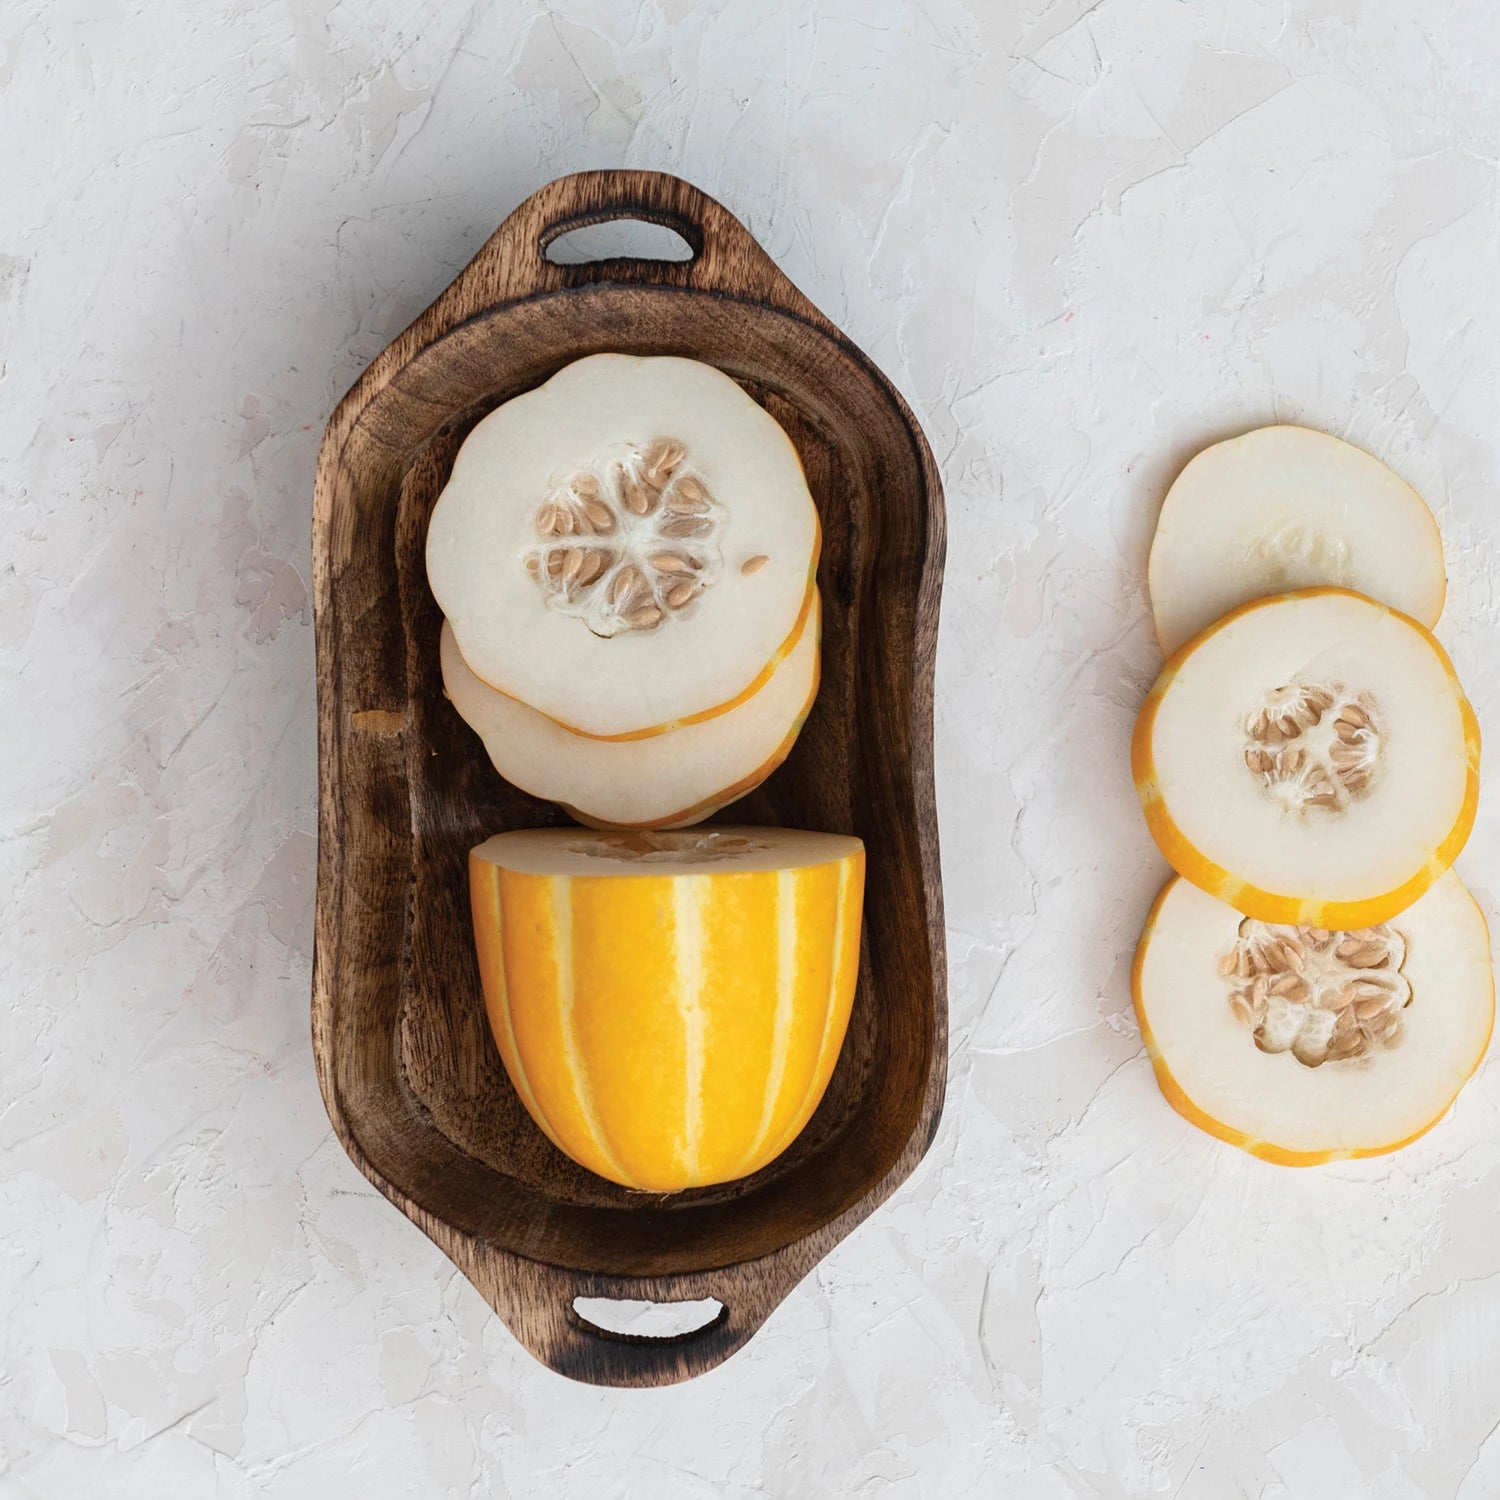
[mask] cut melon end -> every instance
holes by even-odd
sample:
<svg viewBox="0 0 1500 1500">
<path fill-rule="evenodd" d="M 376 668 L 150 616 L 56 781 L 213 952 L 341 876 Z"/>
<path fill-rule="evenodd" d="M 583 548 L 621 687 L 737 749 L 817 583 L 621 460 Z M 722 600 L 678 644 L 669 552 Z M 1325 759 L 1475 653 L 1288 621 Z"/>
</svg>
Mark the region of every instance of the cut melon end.
<svg viewBox="0 0 1500 1500">
<path fill-rule="evenodd" d="M 430 519 L 425 547 L 428 581 L 473 673 L 489 687 L 545 715 L 567 731 L 612 743 L 648 737 L 723 714 L 754 693 L 798 637 L 816 575 L 822 528 L 796 447 L 774 418 L 724 371 L 683 358 L 594 355 L 576 361 L 484 417 L 464 441 Z"/>
<path fill-rule="evenodd" d="M 1186 463 L 1164 497 L 1148 560 L 1147 581 L 1156 635 L 1164 655 L 1243 600 L 1300 586 L 1346 585 L 1397 605 L 1429 627 L 1436 623 L 1445 605 L 1447 586 L 1441 537 L 1433 514 L 1420 495 L 1385 464 L 1343 440 L 1311 428 L 1283 424 L 1258 428 L 1209 445 Z"/>
</svg>

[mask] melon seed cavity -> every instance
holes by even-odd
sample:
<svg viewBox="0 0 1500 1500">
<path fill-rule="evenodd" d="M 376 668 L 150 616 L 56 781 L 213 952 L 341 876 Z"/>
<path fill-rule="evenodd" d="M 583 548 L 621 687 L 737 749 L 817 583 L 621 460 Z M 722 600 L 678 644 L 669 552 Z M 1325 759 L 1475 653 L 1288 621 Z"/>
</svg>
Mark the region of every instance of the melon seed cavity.
<svg viewBox="0 0 1500 1500">
<path fill-rule="evenodd" d="M 641 447 L 630 444 L 573 474 L 540 504 L 534 518 L 535 542 L 523 553 L 524 566 L 541 588 L 549 606 L 581 620 L 595 634 L 604 637 L 655 629 L 668 619 L 683 614 L 720 573 L 725 511 L 709 492 L 681 442 L 666 436 Z"/>
<path fill-rule="evenodd" d="M 1377 705 L 1369 694 L 1351 695 L 1340 684 L 1296 681 L 1273 690 L 1245 720 L 1244 764 L 1260 780 L 1266 795 L 1290 813 L 1304 814 L 1312 809 L 1343 810 L 1368 790 L 1378 770 L 1383 743 Z"/>
<path fill-rule="evenodd" d="M 1400 972 L 1407 954 L 1404 937 L 1387 924 L 1351 931 L 1270 924 L 1246 918 L 1240 925 L 1236 942 L 1220 959 L 1220 972 L 1230 986 L 1229 1005 L 1236 1018 L 1250 1031 L 1258 1049 L 1273 1053 L 1290 1051 L 1305 1066 L 1367 1058 L 1377 1049 L 1396 1047 L 1402 1037 L 1402 1012 L 1412 999 L 1411 985 Z"/>
</svg>

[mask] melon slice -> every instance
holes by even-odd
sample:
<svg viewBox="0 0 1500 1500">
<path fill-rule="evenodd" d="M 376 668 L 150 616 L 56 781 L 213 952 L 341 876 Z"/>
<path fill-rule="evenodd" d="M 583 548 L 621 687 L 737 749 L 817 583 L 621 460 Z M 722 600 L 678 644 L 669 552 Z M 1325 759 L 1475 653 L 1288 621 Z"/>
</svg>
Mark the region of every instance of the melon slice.
<svg viewBox="0 0 1500 1500">
<path fill-rule="evenodd" d="M 816 692 L 819 678 L 820 609 L 817 600 L 793 650 L 779 663 L 764 686 L 735 709 L 662 735 L 615 743 L 580 736 L 482 682 L 464 663 L 451 626 L 444 623 L 439 654 L 445 689 L 457 712 L 482 739 L 493 766 L 509 781 L 532 795 L 562 804 L 577 821 L 599 827 L 636 828 L 683 827 L 697 822 L 755 789 L 783 762 L 796 740 Z"/>
<path fill-rule="evenodd" d="M 1167 655 L 1233 608 L 1255 597 L 1316 585 L 1345 586 L 1382 601 L 1431 627 L 1443 612 L 1446 584 L 1441 542 L 1435 520 L 1420 495 L 1373 456 L 1335 437 L 1298 426 L 1271 426 L 1209 447 L 1190 461 L 1166 494 L 1150 555 L 1148 581 L 1158 640 Z"/>
<path fill-rule="evenodd" d="M 1141 710 L 1132 741 L 1132 770 L 1150 832 L 1176 872 L 1250 916 L 1269 921 L 1352 929 L 1389 919 L 1421 895 L 1453 861 L 1472 829 L 1478 798 L 1479 730 L 1445 651 L 1420 623 L 1351 591 L 1314 588 L 1244 604 L 1182 648 L 1163 670 Z"/>
<path fill-rule="evenodd" d="M 830 1079 L 847 1027 L 857 977 L 864 870 L 863 844 L 853 837 L 769 828 L 717 827 L 703 830 L 628 834 L 555 829 L 499 834 L 470 853 L 470 887 L 478 958 L 490 1024 L 506 1069 L 527 1111 L 558 1148 L 591 1171 L 628 1187 L 663 1192 L 735 1179 L 755 1171 L 781 1153 L 809 1121 Z"/>
<path fill-rule="evenodd" d="M 1442 1117 L 1486 1053 L 1494 1018 L 1494 989 L 1487 924 L 1477 904 L 1451 870 L 1398 917 L 1351 932 L 1301 926 L 1275 926 L 1245 916 L 1179 878 L 1169 882 L 1157 899 L 1136 954 L 1133 972 L 1134 1001 L 1145 1044 L 1164 1097 L 1190 1122 L 1224 1140 L 1280 1165 L 1303 1165 L 1391 1151 L 1422 1134 Z"/>
<path fill-rule="evenodd" d="M 647 736 L 723 713 L 758 690 L 797 641 L 811 607 L 820 536 L 818 518 L 796 450 L 780 425 L 728 376 L 708 365 L 682 358 L 600 354 L 570 364 L 545 384 L 502 405 L 478 424 L 460 449 L 428 527 L 426 558 L 429 581 L 469 667 L 483 681 L 578 733 L 615 741 Z"/>
</svg>

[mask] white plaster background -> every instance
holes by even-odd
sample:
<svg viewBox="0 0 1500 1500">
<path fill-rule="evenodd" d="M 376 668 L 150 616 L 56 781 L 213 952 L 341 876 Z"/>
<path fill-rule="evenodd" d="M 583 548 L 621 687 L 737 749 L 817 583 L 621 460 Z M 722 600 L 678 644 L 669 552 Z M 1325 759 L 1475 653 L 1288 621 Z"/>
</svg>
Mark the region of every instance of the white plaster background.
<svg viewBox="0 0 1500 1500">
<path fill-rule="evenodd" d="M 1300 1173 L 1269 1168 L 1191 1131 L 1157 1097 L 1127 1005 L 1126 960 L 1161 869 L 1136 812 L 1124 756 L 1131 716 L 1156 666 L 1141 575 L 1163 483 L 1205 440 L 1279 416 L 1347 433 L 1425 491 L 1444 525 L 1453 585 L 1444 630 L 1492 737 L 1500 736 L 1497 413 L 1500 409 L 1500 35 L 1489 0 L 719 0 L 557 0 L 5 0 L 0 7 L 0 642 L 5 710 L 0 1137 L 0 1495 L 9 1500 L 368 1496 L 653 1497 L 1260 1497 L 1264 1500 L 1500 1496 L 1500 1070 L 1491 1062 L 1438 1130 L 1396 1158 Z M 823 1264 L 728 1367 L 676 1391 L 620 1394 L 567 1384 L 531 1362 L 434 1248 L 365 1184 L 330 1137 L 307 1040 L 315 791 L 308 501 L 319 430 L 340 393 L 527 192 L 565 170 L 615 163 L 676 169 L 728 202 L 802 288 L 886 368 L 925 420 L 948 483 L 951 537 L 937 693 L 938 768 L 952 963 L 953 1064 L 944 1128 L 917 1177 Z M 1500 840 L 1491 798 L 1461 869 L 1493 910 Z"/>
</svg>

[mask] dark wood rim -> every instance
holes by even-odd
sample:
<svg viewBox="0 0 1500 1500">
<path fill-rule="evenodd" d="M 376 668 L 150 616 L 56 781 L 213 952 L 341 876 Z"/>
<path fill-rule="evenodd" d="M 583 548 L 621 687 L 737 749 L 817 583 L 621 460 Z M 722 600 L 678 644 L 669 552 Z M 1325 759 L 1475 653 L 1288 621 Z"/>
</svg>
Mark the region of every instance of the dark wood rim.
<svg viewBox="0 0 1500 1500">
<path fill-rule="evenodd" d="M 519 206 L 439 299 L 380 355 L 346 396 L 329 422 L 319 460 L 314 513 L 314 575 L 319 673 L 319 877 L 312 1013 L 314 1053 L 325 1103 L 340 1140 L 360 1170 L 461 1267 L 531 1353 L 565 1376 L 606 1385 L 654 1386 L 682 1380 L 712 1368 L 742 1346 L 797 1282 L 915 1168 L 936 1132 L 946 1073 L 946 981 L 935 797 L 931 771 L 932 681 L 944 546 L 942 490 L 929 448 L 907 405 L 876 367 L 791 285 L 741 224 L 718 203 L 683 181 L 659 172 L 586 172 L 552 182 Z M 384 1177 L 346 1114 L 335 1061 L 335 1019 L 342 963 L 345 810 L 339 742 L 342 731 L 337 640 L 333 625 L 333 474 L 365 410 L 425 350 L 467 322 L 507 305 L 586 289 L 631 286 L 672 289 L 760 304 L 828 336 L 878 384 L 904 423 L 926 484 L 926 547 L 916 598 L 910 736 L 923 761 L 913 780 L 917 848 L 933 974 L 933 1047 L 919 1121 L 891 1167 L 861 1198 L 818 1229 L 762 1257 L 702 1271 L 642 1277 L 593 1275 L 521 1256 L 436 1218 L 406 1189 Z M 667 226 L 682 236 L 694 254 L 681 261 L 606 260 L 576 265 L 547 260 L 546 247 L 572 229 L 617 219 L 638 219 Z M 672 1338 L 634 1338 L 595 1327 L 573 1309 L 576 1296 L 672 1301 L 713 1297 L 723 1304 L 720 1314 L 703 1327 Z"/>
</svg>

